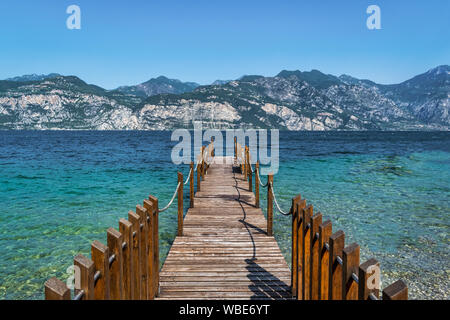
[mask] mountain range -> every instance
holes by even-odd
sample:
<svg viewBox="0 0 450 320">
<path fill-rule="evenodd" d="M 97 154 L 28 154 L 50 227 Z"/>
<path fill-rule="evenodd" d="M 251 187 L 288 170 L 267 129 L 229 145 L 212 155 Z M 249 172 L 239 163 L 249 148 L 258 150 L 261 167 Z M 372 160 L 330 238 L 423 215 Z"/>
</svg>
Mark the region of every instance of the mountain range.
<svg viewBox="0 0 450 320">
<path fill-rule="evenodd" d="M 163 130 L 177 128 L 192 128 L 192 120 L 201 120 L 204 127 L 223 129 L 230 128 L 276 128 L 286 130 L 450 130 L 450 66 L 442 65 L 425 72 L 399 84 L 385 85 L 347 75 L 335 76 L 315 70 L 307 71 L 282 71 L 275 76 L 246 75 L 236 80 L 217 80 L 213 84 L 202 86 L 196 83 L 179 81 L 161 76 L 134 86 L 122 86 L 113 90 L 107 90 L 95 85 L 89 84 L 74 76 L 63 76 L 58 74 L 21 76 L 0 81 L 0 129 L 38 129 L 123 130 Z"/>
</svg>

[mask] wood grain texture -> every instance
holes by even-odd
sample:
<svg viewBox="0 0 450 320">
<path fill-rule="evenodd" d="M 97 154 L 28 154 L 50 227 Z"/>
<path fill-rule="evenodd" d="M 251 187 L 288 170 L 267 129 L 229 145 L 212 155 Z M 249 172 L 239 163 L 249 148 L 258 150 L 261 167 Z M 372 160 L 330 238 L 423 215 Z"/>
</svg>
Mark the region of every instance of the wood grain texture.
<svg viewBox="0 0 450 320">
<path fill-rule="evenodd" d="M 329 296 L 329 251 L 326 246 L 332 233 L 332 224 L 330 220 L 327 220 L 319 226 L 319 240 L 320 256 L 319 283 L 320 281 L 319 288 L 319 300 L 328 300 Z"/>
<path fill-rule="evenodd" d="M 335 233 L 331 235 L 329 239 L 330 253 L 330 265 L 329 273 L 330 277 L 329 286 L 329 300 L 342 300 L 342 289 L 343 271 L 342 264 L 338 263 L 340 258 L 342 261 L 342 252 L 344 248 L 345 244 L 345 234 L 341 229 Z"/>
<path fill-rule="evenodd" d="M 124 300 L 123 289 L 123 262 L 122 247 L 123 237 L 120 232 L 113 228 L 109 228 L 107 231 L 107 243 L 110 250 L 110 254 L 114 255 L 114 259 L 110 265 L 110 300 Z"/>
<path fill-rule="evenodd" d="M 232 165 L 215 161 L 210 165 L 202 183 L 201 188 L 195 195 L 194 208 L 188 209 L 183 224 L 183 236 L 177 236 L 168 254 L 159 276 L 160 291 L 156 298 L 161 300 L 196 299 L 291 299 L 291 273 L 274 237 L 267 235 L 267 222 L 261 209 L 256 207 L 256 197 L 250 190 L 245 174 L 239 173 L 239 168 Z"/>
<path fill-rule="evenodd" d="M 408 298 L 408 288 L 405 283 L 401 280 L 398 280 L 384 289 L 382 295 L 382 299 L 385 300 L 407 300 Z"/>
<path fill-rule="evenodd" d="M 311 266 L 311 270 L 310 274 L 311 278 L 310 284 L 311 288 L 310 293 L 311 291 L 311 300 L 319 300 L 319 270 L 320 266 L 319 251 L 319 227 L 322 223 L 322 214 L 318 213 L 311 218 Z"/>
<path fill-rule="evenodd" d="M 297 287 L 298 281 L 297 277 L 298 261 L 297 255 L 298 253 L 297 244 L 297 240 L 298 230 L 297 229 L 299 212 L 298 214 L 298 204 L 302 196 L 298 195 L 292 199 L 292 234 L 291 236 L 292 240 L 291 249 L 292 247 L 291 262 L 291 285 L 293 296 L 297 297 Z"/>
<path fill-rule="evenodd" d="M 48 300 L 70 300 L 71 298 L 70 290 L 66 285 L 66 283 L 62 281 L 55 277 L 52 277 L 46 281 L 44 285 L 45 289 L 45 299 Z"/>
<path fill-rule="evenodd" d="M 123 293 L 124 299 L 128 300 L 132 300 L 132 293 L 134 290 L 134 284 L 132 280 L 133 278 L 134 267 L 132 253 L 133 255 L 133 248 L 132 227 L 132 223 L 127 220 L 123 218 L 119 220 L 119 230 L 123 237 L 124 246 L 122 251 L 123 257 L 123 287 L 124 291 Z"/>
<path fill-rule="evenodd" d="M 141 238 L 140 217 L 135 213 L 133 211 L 129 211 L 128 215 L 128 219 L 132 224 L 132 247 L 133 271 L 132 278 L 133 284 L 132 299 L 137 300 L 141 299 L 141 246 L 140 242 Z"/>
<path fill-rule="evenodd" d="M 110 289 L 109 266 L 109 248 L 99 241 L 95 240 L 91 245 L 91 255 L 94 265 L 95 270 L 100 272 L 100 276 L 95 284 L 94 291 L 94 300 L 109 300 L 110 296 Z"/>
<path fill-rule="evenodd" d="M 79 267 L 80 279 L 80 286 L 79 290 L 76 287 L 74 295 L 77 295 L 78 291 L 81 289 L 84 293 L 81 299 L 84 300 L 94 300 L 94 262 L 90 259 L 79 253 L 74 259 L 74 266 Z"/>
<path fill-rule="evenodd" d="M 357 243 L 353 243 L 343 249 L 343 291 L 342 296 L 344 300 L 358 300 L 358 283 L 356 283 L 351 274 L 358 275 L 358 269 L 360 257 L 360 247 Z"/>
</svg>

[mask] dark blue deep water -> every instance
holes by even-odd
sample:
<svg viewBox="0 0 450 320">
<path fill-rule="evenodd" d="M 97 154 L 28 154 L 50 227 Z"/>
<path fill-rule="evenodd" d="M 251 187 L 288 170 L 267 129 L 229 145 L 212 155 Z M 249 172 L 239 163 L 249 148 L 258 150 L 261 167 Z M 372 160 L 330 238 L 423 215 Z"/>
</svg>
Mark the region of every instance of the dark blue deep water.
<svg viewBox="0 0 450 320">
<path fill-rule="evenodd" d="M 171 147 L 176 144 L 170 140 L 170 132 L 155 132 L 3 131 L 0 135 L 0 299 L 43 299 L 43 283 L 51 276 L 67 279 L 66 271 L 77 253 L 90 254 L 90 242 L 96 239 L 105 241 L 107 227 L 118 227 L 118 221 L 151 193 L 158 197 L 162 206 L 168 202 L 177 183 L 176 170 L 188 173 L 188 166 L 175 166 L 170 159 Z M 449 236 L 450 226 L 450 132 L 280 132 L 280 170 L 274 178 L 277 196 L 282 207 L 289 209 L 291 197 L 299 193 L 328 219 L 333 220 L 333 230 L 345 230 L 347 243 L 358 242 L 361 247 L 361 260 L 374 257 L 380 261 L 382 270 L 382 287 L 400 278 L 408 283 L 411 299 L 449 299 L 450 277 Z M 176 233 L 176 206 L 160 215 L 160 247 L 162 262 Z M 274 221 L 275 235 L 288 262 L 290 262 L 290 218 L 276 214 Z M 265 211 L 265 195 L 262 191 L 262 206 Z"/>
</svg>

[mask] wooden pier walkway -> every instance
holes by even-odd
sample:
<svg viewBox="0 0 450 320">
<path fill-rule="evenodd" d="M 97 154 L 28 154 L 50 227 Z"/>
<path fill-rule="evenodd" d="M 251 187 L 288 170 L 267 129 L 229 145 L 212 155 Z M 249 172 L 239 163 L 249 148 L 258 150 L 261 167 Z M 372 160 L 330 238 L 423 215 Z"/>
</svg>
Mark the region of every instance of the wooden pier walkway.
<svg viewBox="0 0 450 320">
<path fill-rule="evenodd" d="M 267 222 L 261 209 L 255 207 L 255 194 L 249 190 L 249 185 L 244 176 L 239 172 L 238 167 L 230 164 L 224 164 L 223 158 L 216 158 L 209 168 L 204 180 L 201 184 L 201 190 L 195 194 L 194 207 L 189 209 L 184 219 L 183 236 L 176 236 L 160 274 L 160 293 L 158 299 L 286 299 L 292 298 L 290 290 L 290 270 L 273 236 L 267 236 Z"/>
<path fill-rule="evenodd" d="M 188 176 L 185 182 L 182 173 L 178 172 L 178 183 L 172 198 L 167 205 L 161 208 L 157 197 L 152 194 L 133 210 L 128 212 L 128 219 L 119 219 L 118 229 L 110 227 L 107 231 L 107 245 L 96 240 L 91 243 L 91 258 L 79 254 L 74 259 L 74 300 L 165 300 L 246 299 L 263 300 L 269 299 L 324 300 L 380 300 L 380 263 L 372 258 L 360 264 L 360 248 L 357 243 L 345 244 L 345 233 L 341 230 L 333 231 L 331 220 L 323 221 L 322 213 L 318 212 L 298 194 L 293 197 L 290 208 L 285 211 L 280 208 L 276 197 L 273 175 L 269 173 L 266 184 L 260 181 L 259 162 L 254 163 L 253 169 L 249 148 L 241 146 L 235 138 L 235 152 L 232 158 L 215 157 L 213 141 L 207 147 L 203 145 L 197 158 L 197 167 L 191 162 Z M 177 201 L 178 224 L 177 235 L 161 270 L 159 259 L 159 218 L 174 202 L 176 197 Z M 284 215 L 291 222 L 291 269 L 287 264 L 273 235 L 273 222 L 274 206 L 278 213 Z M 45 282 L 45 298 L 49 300 L 72 300 L 70 288 L 58 278 L 52 277 Z M 403 281 L 399 280 L 384 288 L 381 299 L 403 300 L 408 298 L 408 288 Z M 267 192 L 267 221 L 259 205 L 260 187 Z M 183 205 L 184 194 L 183 187 L 189 183 L 189 208 L 185 216 Z M 194 178 L 196 172 L 197 191 L 194 195 Z"/>
</svg>

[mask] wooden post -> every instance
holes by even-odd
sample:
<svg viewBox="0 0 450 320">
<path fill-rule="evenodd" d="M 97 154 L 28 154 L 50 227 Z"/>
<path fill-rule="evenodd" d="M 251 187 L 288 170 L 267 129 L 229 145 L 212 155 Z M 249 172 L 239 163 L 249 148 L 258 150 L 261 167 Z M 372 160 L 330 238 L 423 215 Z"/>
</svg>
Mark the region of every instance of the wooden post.
<svg viewBox="0 0 450 320">
<path fill-rule="evenodd" d="M 248 175 L 249 187 L 249 191 L 251 192 L 253 191 L 252 188 L 253 183 L 252 180 L 253 175 L 252 170 L 250 159 L 250 152 L 248 147 L 247 151 L 248 165 Z"/>
<path fill-rule="evenodd" d="M 360 255 L 360 247 L 357 243 L 353 243 L 343 249 L 343 267 L 342 294 L 343 300 L 358 300 L 358 283 L 353 279 L 352 274 L 358 275 L 358 270 Z"/>
<path fill-rule="evenodd" d="M 384 289 L 382 295 L 382 299 L 385 300 L 407 300 L 408 298 L 408 289 L 406 285 L 402 280 L 398 280 Z"/>
<path fill-rule="evenodd" d="M 237 164 L 237 139 L 238 138 L 234 137 L 234 158 L 236 161 Z"/>
<path fill-rule="evenodd" d="M 194 208 L 194 162 L 191 161 L 190 168 L 190 173 L 191 171 L 190 178 L 190 208 Z"/>
<path fill-rule="evenodd" d="M 319 227 L 322 223 L 322 214 L 318 213 L 311 218 L 311 273 L 310 271 L 311 279 L 311 283 L 310 281 L 311 287 L 310 291 L 311 293 L 311 300 L 319 300 L 319 287 L 320 283 L 319 278 L 320 260 L 319 249 L 320 251 L 319 240 Z"/>
<path fill-rule="evenodd" d="M 67 288 L 66 283 L 62 281 L 55 277 L 52 277 L 46 281 L 44 285 L 45 299 L 48 300 L 71 300 L 70 288 Z"/>
<path fill-rule="evenodd" d="M 153 242 L 154 238 L 155 229 L 153 211 L 153 204 L 148 200 L 143 200 L 143 207 L 147 210 L 148 232 L 147 244 L 148 252 L 148 258 L 147 256 L 148 262 L 147 264 L 148 268 L 148 299 L 153 300 L 155 296 L 155 289 L 156 287 L 154 281 L 155 281 L 154 272 L 155 265 L 154 258 L 155 257 L 154 252 L 155 247 Z"/>
<path fill-rule="evenodd" d="M 74 259 L 74 266 L 78 267 L 80 271 L 80 288 L 84 293 L 81 300 L 94 300 L 94 265 L 93 261 L 81 254 L 78 254 Z M 78 290 L 75 290 L 75 296 L 78 292 Z"/>
<path fill-rule="evenodd" d="M 141 290 L 140 294 L 141 300 L 148 300 L 148 247 L 147 249 L 148 229 L 147 214 L 146 209 L 139 205 L 136 205 L 136 212 L 139 217 L 140 229 L 141 229 L 140 236 L 140 262 L 141 284 Z"/>
<path fill-rule="evenodd" d="M 206 168 L 206 165 L 204 159 L 204 154 L 205 146 L 202 146 L 202 156 L 201 177 L 203 181 L 204 179 L 205 172 Z"/>
<path fill-rule="evenodd" d="M 154 232 L 154 265 L 155 263 L 154 272 L 154 277 L 155 293 L 157 297 L 159 294 L 159 239 L 159 212 L 158 199 L 150 194 L 149 199 L 153 205 Z M 193 172 L 192 174 L 192 180 L 193 178 Z"/>
<path fill-rule="evenodd" d="M 260 199 L 259 186 L 260 184 L 258 175 L 259 171 L 259 161 L 257 161 L 255 165 L 255 207 L 258 208 L 260 207 Z"/>
<path fill-rule="evenodd" d="M 95 240 L 91 245 L 91 257 L 94 263 L 95 270 L 100 272 L 100 277 L 95 284 L 94 289 L 94 300 L 110 300 L 110 288 L 109 265 L 109 248 L 99 241 Z"/>
<path fill-rule="evenodd" d="M 343 269 L 341 263 L 339 262 L 340 258 L 342 262 L 342 251 L 345 245 L 345 236 L 344 231 L 340 230 L 335 233 L 331 235 L 329 239 L 330 255 L 330 269 L 329 273 L 330 277 L 329 290 L 329 300 L 342 300 L 342 271 Z"/>
<path fill-rule="evenodd" d="M 320 252 L 319 273 L 319 300 L 328 300 L 329 296 L 329 250 L 326 245 L 329 241 L 329 237 L 331 236 L 332 232 L 332 224 L 330 220 L 325 221 L 327 222 L 322 223 L 319 227 L 319 248 Z"/>
<path fill-rule="evenodd" d="M 178 189 L 177 197 L 178 203 L 178 230 L 177 235 L 182 237 L 183 233 L 183 176 L 181 172 L 178 172 L 178 182 L 180 185 Z"/>
<path fill-rule="evenodd" d="M 271 185 L 273 182 L 273 174 L 269 174 L 268 177 L 268 182 L 267 191 L 268 189 L 267 198 L 267 235 L 269 236 L 273 236 L 273 198 L 271 190 Z"/>
<path fill-rule="evenodd" d="M 240 161 L 241 161 L 240 165 L 241 169 L 241 173 L 244 174 L 245 164 L 245 156 L 243 156 L 244 152 L 244 148 L 241 147 L 243 146 L 239 146 L 238 150 L 239 154 Z"/>
<path fill-rule="evenodd" d="M 201 190 L 201 162 L 199 162 L 197 166 L 197 192 L 200 192 Z"/>
<path fill-rule="evenodd" d="M 123 238 L 120 232 L 113 228 L 109 228 L 107 231 L 107 240 L 108 246 L 110 250 L 111 255 L 114 255 L 114 259 L 110 265 L 110 300 L 121 300 L 124 298 L 123 293 L 123 269 L 122 248 Z"/>
<path fill-rule="evenodd" d="M 248 146 L 245 146 L 245 151 L 244 156 L 245 160 L 244 173 L 245 180 L 248 180 L 248 169 L 249 171 L 248 162 Z"/>
<path fill-rule="evenodd" d="M 313 205 L 309 205 L 302 211 L 303 221 L 303 300 L 311 300 L 311 218 L 313 214 Z"/>
<path fill-rule="evenodd" d="M 297 224 L 298 224 L 298 204 L 302 196 L 298 195 L 292 199 L 292 242 L 291 249 L 292 247 L 291 258 L 292 258 L 291 263 L 291 290 L 293 297 L 297 297 L 297 277 L 298 261 L 297 255 L 298 251 L 297 246 L 298 239 L 297 241 L 298 228 Z M 255 182 L 259 184 L 258 180 Z M 255 175 L 257 178 L 257 173 Z M 257 169 L 256 167 L 255 173 Z"/>
<path fill-rule="evenodd" d="M 132 299 L 137 300 L 141 299 L 141 246 L 140 242 L 141 236 L 140 219 L 139 215 L 129 210 L 128 216 L 128 220 L 132 223 L 132 237 L 133 241 L 132 248 L 133 254 L 132 252 L 133 264 L 133 272 L 132 276 L 133 286 Z"/>
<path fill-rule="evenodd" d="M 123 287 L 124 291 L 123 295 L 125 300 L 132 300 L 132 293 L 134 290 L 134 284 L 132 280 L 133 278 L 134 267 L 133 262 L 133 256 L 132 258 L 133 250 L 132 223 L 125 219 L 121 218 L 119 221 L 119 230 L 123 237 Z"/>
<path fill-rule="evenodd" d="M 303 275 L 304 262 L 303 255 L 304 250 L 303 247 L 303 243 L 304 239 L 303 234 L 303 228 L 304 222 L 302 213 L 304 208 L 306 208 L 306 200 L 300 200 L 297 206 L 298 223 L 297 224 L 297 300 L 303 300 L 303 282 L 304 284 Z"/>
<path fill-rule="evenodd" d="M 375 258 L 371 258 L 359 266 L 359 270 L 358 277 L 359 280 L 358 297 L 359 300 L 370 300 L 370 296 L 372 293 L 374 297 L 378 299 L 379 297 L 379 286 L 379 280 L 380 275 L 379 272 L 379 268 L 380 264 Z M 369 280 L 370 282 L 370 289 L 369 286 Z"/>
</svg>

